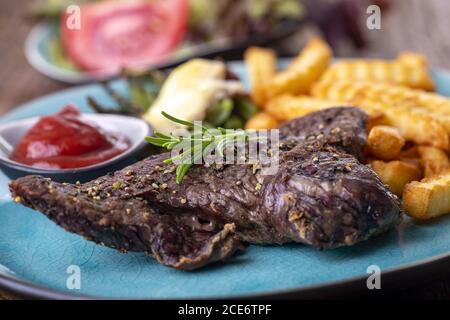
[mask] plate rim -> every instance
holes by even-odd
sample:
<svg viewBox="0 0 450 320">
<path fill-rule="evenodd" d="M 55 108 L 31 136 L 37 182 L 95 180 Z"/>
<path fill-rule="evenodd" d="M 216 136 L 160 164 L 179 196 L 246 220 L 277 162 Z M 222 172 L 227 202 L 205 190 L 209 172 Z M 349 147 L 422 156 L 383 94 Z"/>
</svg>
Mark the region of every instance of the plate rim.
<svg viewBox="0 0 450 320">
<path fill-rule="evenodd" d="M 217 296 L 195 297 L 188 298 L 184 297 L 175 298 L 167 297 L 160 298 L 144 297 L 108 297 L 80 294 L 73 294 L 35 284 L 9 276 L 0 275 L 0 288 L 9 293 L 15 294 L 21 297 L 32 299 L 67 300 L 190 300 L 188 299 L 199 300 L 236 299 L 280 299 L 282 298 L 313 299 L 329 297 L 336 297 L 337 293 L 348 292 L 352 290 L 361 291 L 364 287 L 368 275 L 355 276 L 346 279 L 330 281 L 298 288 L 294 288 L 278 290 L 270 290 L 257 293 Z M 447 271 L 450 264 L 450 251 L 436 256 L 420 260 L 384 270 L 381 274 L 383 278 L 382 282 L 384 286 L 388 285 L 386 292 L 392 289 L 390 285 L 398 275 L 403 273 L 402 278 L 399 282 L 404 282 L 413 275 L 417 275 L 418 273 L 436 276 Z M 367 293 L 373 291 L 365 288 Z M 418 280 L 424 281 L 425 279 Z"/>
<path fill-rule="evenodd" d="M 163 298 L 141 297 L 107 297 L 70 293 L 63 291 L 50 288 L 12 277 L 0 274 L 0 289 L 5 292 L 21 297 L 35 299 L 45 299 L 90 300 L 97 299 L 101 300 L 108 299 L 114 300 L 127 299 L 159 300 L 172 299 L 176 300 L 191 299 L 199 300 L 218 299 L 256 299 L 279 298 L 306 298 L 323 296 L 347 290 L 362 288 L 368 275 L 361 275 L 339 280 L 328 281 L 299 288 L 293 288 L 277 290 L 271 290 L 255 293 L 232 295 L 186 298 L 173 298 L 167 297 Z M 403 278 L 420 272 L 422 274 L 437 275 L 449 270 L 450 262 L 450 251 L 440 254 L 383 270 L 382 269 L 383 283 L 393 281 L 396 276 L 403 273 Z M 89 83 L 67 88 L 38 97 L 21 104 L 8 112 L 0 116 L 0 120 L 4 120 L 5 117 L 12 116 L 16 113 L 42 100 L 48 99 L 55 95 L 72 93 L 85 90 L 90 87 L 95 87 L 96 83 Z M 450 72 L 445 69 L 433 68 L 432 71 L 442 74 L 450 77 Z M 242 63 L 242 60 L 236 60 L 226 62 L 231 65 Z M 386 282 L 385 278 L 391 279 Z M 434 274 L 430 269 L 435 270 Z M 365 291 L 370 291 L 366 287 Z M 122 80 L 116 80 L 118 83 Z M 281 58 L 277 60 L 285 60 Z"/>
<path fill-rule="evenodd" d="M 35 70 L 51 79 L 73 85 L 86 83 L 94 80 L 81 71 L 74 71 L 66 70 L 54 64 L 49 63 L 38 51 L 38 47 L 43 38 L 53 31 L 52 29 L 55 23 L 49 22 L 41 22 L 32 27 L 25 40 L 24 51 L 25 56 L 28 62 Z"/>
</svg>

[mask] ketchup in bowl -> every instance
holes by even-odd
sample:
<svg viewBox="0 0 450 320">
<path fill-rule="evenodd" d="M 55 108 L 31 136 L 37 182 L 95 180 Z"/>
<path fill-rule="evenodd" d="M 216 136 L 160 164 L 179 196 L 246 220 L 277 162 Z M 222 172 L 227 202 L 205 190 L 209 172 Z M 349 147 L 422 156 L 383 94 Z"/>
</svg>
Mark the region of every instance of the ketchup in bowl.
<svg viewBox="0 0 450 320">
<path fill-rule="evenodd" d="M 100 163 L 110 159 L 126 151 L 131 145 L 130 141 L 124 136 L 118 133 L 106 132 L 96 126 L 81 119 L 79 110 L 72 105 L 68 105 L 59 112 L 55 114 L 43 117 L 30 129 L 16 146 L 10 156 L 11 160 L 38 168 L 59 169 L 80 168 Z"/>
</svg>

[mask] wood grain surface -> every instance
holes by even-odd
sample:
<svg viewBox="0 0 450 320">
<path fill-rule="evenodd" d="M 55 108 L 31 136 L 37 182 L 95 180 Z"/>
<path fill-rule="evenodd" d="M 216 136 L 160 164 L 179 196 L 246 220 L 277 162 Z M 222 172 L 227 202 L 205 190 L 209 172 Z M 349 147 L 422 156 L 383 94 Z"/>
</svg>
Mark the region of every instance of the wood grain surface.
<svg viewBox="0 0 450 320">
<path fill-rule="evenodd" d="M 0 0 L 0 79 L 1 83 L 0 88 L 0 114 L 4 113 L 18 105 L 36 97 L 65 88 L 67 85 L 52 80 L 40 74 L 31 67 L 26 60 L 24 53 L 24 43 L 29 31 L 35 22 L 28 14 L 28 9 L 32 1 L 26 0 Z"/>
<path fill-rule="evenodd" d="M 401 50 L 411 50 L 426 54 L 432 67 L 450 69 L 450 0 L 392 0 L 390 10 L 382 15 L 382 30 L 365 30 L 369 40 L 369 46 L 360 52 L 353 52 L 352 55 L 359 56 L 392 58 Z M 5 113 L 21 103 L 48 93 L 59 90 L 68 86 L 47 78 L 31 68 L 24 57 L 24 41 L 30 29 L 35 22 L 27 14 L 27 9 L 32 1 L 26 0 L 0 0 L 0 114 Z M 411 289 L 398 288 L 398 292 L 385 296 L 389 298 L 414 299 L 450 299 L 450 274 L 426 285 L 415 286 Z"/>
</svg>

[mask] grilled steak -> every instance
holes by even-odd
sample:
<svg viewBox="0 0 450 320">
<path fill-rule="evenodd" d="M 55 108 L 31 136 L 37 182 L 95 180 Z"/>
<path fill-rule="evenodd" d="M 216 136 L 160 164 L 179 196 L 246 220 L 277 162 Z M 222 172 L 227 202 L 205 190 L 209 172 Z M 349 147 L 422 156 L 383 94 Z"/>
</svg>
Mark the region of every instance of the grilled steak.
<svg viewBox="0 0 450 320">
<path fill-rule="evenodd" d="M 280 128 L 281 144 L 279 169 L 274 175 L 265 176 L 248 165 L 227 165 L 220 169 L 198 165 L 192 167 L 181 184 L 176 184 L 173 165 L 162 163 L 170 154 L 156 155 L 124 169 L 84 184 L 60 184 L 39 176 L 28 176 L 11 182 L 10 187 L 13 197 L 25 205 L 42 212 L 67 230 L 84 236 L 96 242 L 124 251 L 145 251 L 163 264 L 177 268 L 189 270 L 229 257 L 245 243 L 255 244 L 297 242 L 320 248 L 332 248 L 353 244 L 385 230 L 396 224 L 401 217 L 398 198 L 387 190 L 373 171 L 361 162 L 366 141 L 366 114 L 357 108 L 341 107 L 317 112 L 289 122 Z"/>
</svg>

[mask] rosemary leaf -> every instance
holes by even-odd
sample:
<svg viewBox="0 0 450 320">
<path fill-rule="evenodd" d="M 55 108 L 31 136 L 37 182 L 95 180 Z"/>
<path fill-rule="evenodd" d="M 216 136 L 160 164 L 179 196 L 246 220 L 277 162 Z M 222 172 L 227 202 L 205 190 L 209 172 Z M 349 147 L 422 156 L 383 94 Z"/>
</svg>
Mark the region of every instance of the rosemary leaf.
<svg viewBox="0 0 450 320">
<path fill-rule="evenodd" d="M 155 132 L 153 137 L 146 137 L 145 140 L 151 144 L 170 150 L 181 144 L 186 147 L 183 152 L 173 157 L 164 160 L 163 162 L 168 164 L 172 163 L 176 164 L 176 183 L 181 183 L 183 179 L 193 164 L 201 160 L 205 151 L 214 150 L 219 156 L 223 157 L 224 151 L 229 143 L 241 142 L 245 142 L 249 140 L 249 134 L 246 130 L 230 131 L 219 127 L 218 130 L 212 130 L 192 122 L 179 119 L 162 111 L 163 116 L 176 123 L 186 126 L 191 129 L 194 129 L 194 133 L 187 137 L 181 137 Z M 202 129 L 197 132 L 196 128 Z"/>
</svg>

